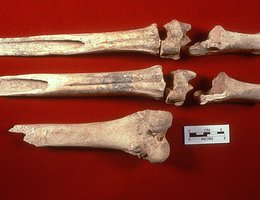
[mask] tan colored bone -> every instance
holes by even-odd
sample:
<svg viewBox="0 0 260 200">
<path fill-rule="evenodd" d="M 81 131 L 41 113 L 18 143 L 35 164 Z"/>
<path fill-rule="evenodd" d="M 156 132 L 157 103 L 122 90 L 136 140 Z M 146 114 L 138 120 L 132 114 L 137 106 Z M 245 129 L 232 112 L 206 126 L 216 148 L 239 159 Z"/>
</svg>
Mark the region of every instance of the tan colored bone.
<svg viewBox="0 0 260 200">
<path fill-rule="evenodd" d="M 192 71 L 186 70 L 175 70 L 177 71 L 172 71 L 170 75 L 173 83 L 172 87 L 166 88 L 166 103 L 171 104 L 175 104 L 173 105 L 179 106 L 183 105 L 184 102 L 186 98 L 186 94 L 191 90 L 194 88 L 188 83 L 188 82 L 196 77 L 196 73 Z"/>
<path fill-rule="evenodd" d="M 89 73 L 67 74 L 34 74 L 11 76 L 6 76 L 0 77 L 0 96 L 95 96 L 128 95 L 132 96 L 133 95 L 151 97 L 157 99 L 163 98 L 166 84 L 163 77 L 162 67 L 158 65 L 148 68 L 139 70 L 115 72 L 99 73 Z"/>
<path fill-rule="evenodd" d="M 186 34 L 191 28 L 191 25 L 189 24 L 180 22 L 176 20 L 172 20 L 172 21 L 164 25 L 164 29 L 165 28 L 167 32 L 167 36 L 166 39 L 161 42 L 161 46 L 160 55 L 162 58 L 170 58 L 176 60 L 180 59 L 180 55 L 182 47 L 186 46 L 191 40 L 190 39 Z"/>
<path fill-rule="evenodd" d="M 159 56 L 160 52 L 161 41 L 159 37 L 159 32 L 155 23 L 150 26 L 143 28 L 125 31 L 98 33 L 74 34 L 46 35 L 15 38 L 0 38 L 0 56 L 33 56 L 56 55 L 67 55 L 89 53 L 106 52 L 110 51 L 111 52 L 118 51 L 123 52 L 127 51 L 140 52 Z M 166 25 L 168 38 L 162 43 L 161 57 L 177 59 L 179 58 L 180 48 L 188 43 L 189 39 L 185 34 L 190 29 L 190 25 L 174 20 Z"/>
<path fill-rule="evenodd" d="M 221 53 L 232 52 L 244 52 L 248 53 L 259 54 L 260 52 L 260 34 L 249 34 L 233 32 L 225 30 L 223 27 L 218 25 L 219 26 L 216 26 L 211 30 L 209 34 L 208 39 L 200 43 L 195 43 L 193 46 L 189 47 L 189 54 L 193 56 L 212 55 Z"/>
<path fill-rule="evenodd" d="M 207 103 L 217 102 L 228 101 L 239 101 L 252 102 L 256 102 L 260 101 L 260 84 L 255 84 L 243 82 L 234 79 L 228 76 L 225 72 L 220 72 L 217 77 L 213 79 L 212 83 L 212 87 L 208 92 L 196 91 L 194 94 L 195 97 L 201 105 L 203 105 Z"/>
<path fill-rule="evenodd" d="M 4 76 L 0 77 L 0 96 L 120 96 L 124 95 L 133 96 L 139 96 L 150 97 L 158 100 L 164 98 L 164 91 L 166 94 L 166 103 L 178 106 L 182 105 L 185 101 L 186 95 L 193 87 L 187 82 L 196 77 L 196 73 L 188 70 L 179 70 L 173 71 L 170 75 L 173 83 L 170 87 L 165 89 L 166 84 L 163 77 L 162 66 L 157 65 L 149 68 L 138 70 L 114 72 L 95 73 L 45 74 L 33 74 L 9 76 Z"/>
<path fill-rule="evenodd" d="M 163 111 L 143 110 L 119 119 L 105 122 L 100 122 L 80 124 L 45 124 L 23 125 L 16 125 L 8 131 L 12 132 L 23 133 L 25 134 L 24 141 L 38 147 L 51 146 L 71 146 L 82 147 L 105 148 L 120 150 L 128 153 L 148 160 L 153 163 L 166 161 L 170 153 L 170 147 L 168 142 L 165 137 L 165 135 L 168 129 L 172 124 L 172 114 L 169 112 Z"/>
</svg>

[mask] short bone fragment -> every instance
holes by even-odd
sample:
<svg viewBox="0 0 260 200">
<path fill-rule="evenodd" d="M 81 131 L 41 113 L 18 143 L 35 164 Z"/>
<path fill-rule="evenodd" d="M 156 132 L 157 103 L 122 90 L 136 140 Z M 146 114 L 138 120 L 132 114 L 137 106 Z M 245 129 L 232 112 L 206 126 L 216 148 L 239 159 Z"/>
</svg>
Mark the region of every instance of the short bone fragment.
<svg viewBox="0 0 260 200">
<path fill-rule="evenodd" d="M 163 78 L 162 66 L 157 65 L 149 68 L 139 70 L 115 72 L 99 73 L 58 74 L 32 74 L 0 77 L 0 96 L 100 96 L 123 95 L 133 95 L 150 97 L 155 99 L 159 99 L 163 98 L 166 83 Z"/>
<path fill-rule="evenodd" d="M 202 106 L 207 103 L 215 102 L 230 101 L 256 102 L 260 101 L 260 84 L 255 84 L 243 82 L 234 79 L 228 76 L 225 72 L 220 72 L 217 77 L 213 79 L 212 84 L 212 88 L 208 91 L 206 92 L 198 91 L 194 93 L 194 96 Z"/>
<path fill-rule="evenodd" d="M 194 88 L 188 83 L 188 82 L 196 77 L 196 73 L 192 71 L 186 70 L 175 70 L 177 71 L 172 71 L 170 75 L 173 83 L 170 87 L 166 88 L 166 103 L 171 104 L 175 104 L 173 105 L 179 106 L 183 105 L 184 102 L 186 98 L 186 94 L 191 90 Z"/>
<path fill-rule="evenodd" d="M 155 23 L 143 28 L 125 31 L 98 33 L 72 34 L 44 35 L 27 37 L 9 38 L 0 38 L 0 56 L 33 56 L 56 55 L 67 55 L 88 53 L 109 52 L 123 52 L 127 51 L 131 52 L 140 52 L 155 55 L 159 55 L 160 53 L 161 42 L 156 24 Z M 179 59 L 180 50 L 182 46 L 184 46 L 189 42 L 189 38 L 185 34 L 190 29 L 190 25 L 174 20 L 165 25 L 167 32 L 167 39 L 162 44 L 161 53 L 161 57 Z"/>
<path fill-rule="evenodd" d="M 144 110 L 145 111 L 140 111 L 119 119 L 103 122 L 88 123 L 80 124 L 39 124 L 17 125 L 10 129 L 9 132 L 24 133 L 24 141 L 38 147 L 51 146 L 71 146 L 82 147 L 105 148 L 120 150 L 147 160 L 153 163 L 166 161 L 170 153 L 170 147 L 168 142 L 165 137 L 165 135 L 168 129 L 172 124 L 172 113 L 164 111 Z"/>
<path fill-rule="evenodd" d="M 180 58 L 180 54 L 182 49 L 182 47 L 184 47 L 191 41 L 190 38 L 185 34 L 191 29 L 191 25 L 189 24 L 180 22 L 176 20 L 172 20 L 172 21 L 164 25 L 164 29 L 165 28 L 167 32 L 167 36 L 166 39 L 161 41 L 160 56 L 163 58 L 170 58 L 176 60 L 178 60 Z"/>
<path fill-rule="evenodd" d="M 260 52 L 260 34 L 249 34 L 233 32 L 225 30 L 222 26 L 218 25 L 213 28 L 210 32 L 207 40 L 204 41 L 199 43 L 195 43 L 193 46 L 189 47 L 189 54 L 193 56 L 213 55 L 215 54 L 233 52 L 243 52 L 248 53 L 259 54 Z"/>
</svg>

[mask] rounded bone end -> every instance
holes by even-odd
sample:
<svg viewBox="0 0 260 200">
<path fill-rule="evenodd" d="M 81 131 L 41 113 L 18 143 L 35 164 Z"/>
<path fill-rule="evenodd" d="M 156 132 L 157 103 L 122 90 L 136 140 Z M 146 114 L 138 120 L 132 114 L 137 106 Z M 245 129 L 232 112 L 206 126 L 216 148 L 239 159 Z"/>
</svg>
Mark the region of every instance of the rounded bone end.
<svg viewBox="0 0 260 200">
<path fill-rule="evenodd" d="M 176 106 L 182 106 L 186 98 L 187 93 L 193 89 L 193 86 L 188 83 L 188 82 L 196 77 L 196 73 L 192 71 L 188 70 L 177 70 L 170 73 L 170 77 L 172 81 L 173 84 L 168 88 L 167 87 L 165 91 L 166 95 L 166 103 L 169 104 L 173 104 Z"/>
<path fill-rule="evenodd" d="M 172 21 L 164 25 L 164 29 L 165 28 L 167 32 L 167 36 L 165 40 L 161 41 L 160 53 L 160 57 L 165 58 L 170 58 L 176 60 L 180 59 L 180 56 L 181 48 L 185 46 L 191 41 L 190 38 L 185 34 L 191 29 L 191 25 L 186 23 L 180 22 L 176 20 L 172 20 Z"/>
<path fill-rule="evenodd" d="M 165 137 L 164 137 L 162 141 L 160 141 L 159 145 L 153 150 L 147 153 L 148 156 L 145 159 L 149 160 L 151 163 L 161 163 L 163 162 L 169 157 L 170 153 L 170 146 L 168 142 Z"/>
<path fill-rule="evenodd" d="M 172 124 L 172 113 L 165 111 L 144 110 L 136 113 L 139 121 L 142 121 L 139 128 L 138 136 L 135 141 L 135 144 L 127 152 L 131 154 L 135 155 L 141 158 L 148 160 L 152 163 L 160 163 L 165 161 L 169 157 L 170 153 L 170 146 L 165 136 L 168 129 Z"/>
</svg>

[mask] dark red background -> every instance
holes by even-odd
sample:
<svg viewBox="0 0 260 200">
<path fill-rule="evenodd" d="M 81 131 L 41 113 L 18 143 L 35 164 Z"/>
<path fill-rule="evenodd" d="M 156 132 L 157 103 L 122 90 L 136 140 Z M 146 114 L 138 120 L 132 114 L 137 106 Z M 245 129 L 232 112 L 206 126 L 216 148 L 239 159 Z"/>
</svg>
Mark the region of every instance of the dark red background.
<svg viewBox="0 0 260 200">
<path fill-rule="evenodd" d="M 121 97 L 75 98 L 0 98 L 0 199 L 79 199 L 83 198 L 94 199 L 152 199 L 197 198 L 217 199 L 222 198 L 260 198 L 259 185 L 260 172 L 259 143 L 260 143 L 259 118 L 260 104 L 215 104 L 200 106 L 193 101 L 191 92 L 184 107 L 177 107 L 150 99 Z M 124 30 L 143 27 L 156 22 L 161 31 L 163 24 L 175 19 L 192 24 L 193 28 L 188 34 L 194 42 L 205 39 L 209 30 L 219 23 L 229 30 L 252 33 L 259 32 L 260 5 L 258 1 L 221 1 L 129 1 L 84 1 L 60 0 L 28 1 L 0 0 L 0 37 L 9 37 L 47 34 L 97 32 Z M 110 150 L 63 148 L 37 148 L 22 141 L 22 135 L 9 133 L 8 129 L 15 124 L 28 123 L 73 123 L 112 120 L 143 109 L 158 109 L 171 111 L 174 116 L 174 122 L 167 135 L 171 148 L 171 154 L 167 161 L 161 164 L 153 164 L 122 152 Z M 0 76 L 31 73 L 100 72 L 139 69 L 158 64 L 162 65 L 165 74 L 180 68 L 194 70 L 199 75 L 192 83 L 196 89 L 209 89 L 212 78 L 222 71 L 237 79 L 248 82 L 259 83 L 259 57 L 242 54 L 236 54 L 201 57 L 186 57 L 177 61 L 139 54 L 123 53 L 109 53 L 111 54 L 50 57 L 27 58 L 11 57 L 0 57 Z M 183 146 L 183 125 L 222 124 L 230 124 L 231 144 Z"/>
</svg>

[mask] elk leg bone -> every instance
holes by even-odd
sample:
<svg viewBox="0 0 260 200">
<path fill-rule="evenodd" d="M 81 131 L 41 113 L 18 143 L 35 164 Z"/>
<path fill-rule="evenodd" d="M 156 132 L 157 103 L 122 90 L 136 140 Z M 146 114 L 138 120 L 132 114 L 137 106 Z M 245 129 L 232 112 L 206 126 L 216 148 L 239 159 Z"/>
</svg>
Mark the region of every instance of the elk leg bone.
<svg viewBox="0 0 260 200">
<path fill-rule="evenodd" d="M 165 135 L 168 129 L 172 124 L 172 113 L 164 111 L 144 110 L 135 113 L 122 118 L 110 121 L 78 124 L 39 124 L 17 125 L 10 129 L 9 132 L 21 133 L 25 133 L 24 141 L 37 147 L 52 146 L 71 146 L 82 147 L 105 148 L 120 150 L 147 160 L 153 163 L 166 161 L 170 153 L 170 147 L 168 142 L 165 137 Z"/>
<path fill-rule="evenodd" d="M 32 74 L 9 76 L 4 76 L 0 77 L 0 96 L 117 96 L 122 95 L 151 97 L 158 100 L 163 99 L 166 85 L 164 79 L 161 65 L 157 65 L 149 68 L 138 70 L 115 72 L 93 73 L 82 73 L 60 74 Z M 187 70 L 177 70 L 171 73 L 173 77 L 173 86 L 166 89 L 166 103 L 175 103 L 176 107 L 182 105 L 186 97 L 186 93 L 192 89 L 192 86 L 188 84 L 188 81 L 195 77 L 197 73 Z"/>
<path fill-rule="evenodd" d="M 208 91 L 207 92 L 197 91 L 194 93 L 194 96 L 198 101 L 201 105 L 203 105 L 207 103 L 215 102 L 230 101 L 243 101 L 256 102 L 260 101 L 260 84 L 256 84 L 248 83 L 236 80 L 228 76 L 225 72 L 220 72 L 217 77 L 213 79 L 212 84 L 212 88 Z"/>
<path fill-rule="evenodd" d="M 97 33 L 75 34 L 46 35 L 15 38 L 0 38 L 0 56 L 33 56 L 56 55 L 67 55 L 88 53 L 114 51 L 126 51 L 141 52 L 154 55 L 159 55 L 161 50 L 161 57 L 179 59 L 180 50 L 182 46 L 184 46 L 190 41 L 186 34 L 186 32 L 190 29 L 190 25 L 174 20 L 165 25 L 167 36 L 161 47 L 161 41 L 159 36 L 159 32 L 155 23 L 147 27 L 132 30 L 124 31 Z"/>
<path fill-rule="evenodd" d="M 179 106 L 183 105 L 184 102 L 186 98 L 186 94 L 191 90 L 193 89 L 192 84 L 191 86 L 188 82 L 196 77 L 196 73 L 192 71 L 188 70 L 177 70 L 171 72 L 170 75 L 173 85 L 165 89 L 166 95 L 166 103 L 171 104 L 175 104 L 173 105 Z"/>
<path fill-rule="evenodd" d="M 229 52 L 245 52 L 249 53 L 258 54 L 260 53 L 260 34 L 249 34 L 233 32 L 225 30 L 222 26 L 218 25 L 219 26 L 216 26 L 211 30 L 209 34 L 208 39 L 200 43 L 196 43 L 188 49 L 188 54 L 193 56 L 197 56 L 210 55 Z"/>
<path fill-rule="evenodd" d="M 149 68 L 138 70 L 116 72 L 98 73 L 51 74 L 32 74 L 0 77 L 0 96 L 102 96 L 109 95 L 107 96 L 116 95 L 133 95 L 151 97 L 155 99 L 159 99 L 163 98 L 166 83 L 163 78 L 162 66 L 157 65 Z"/>
</svg>

